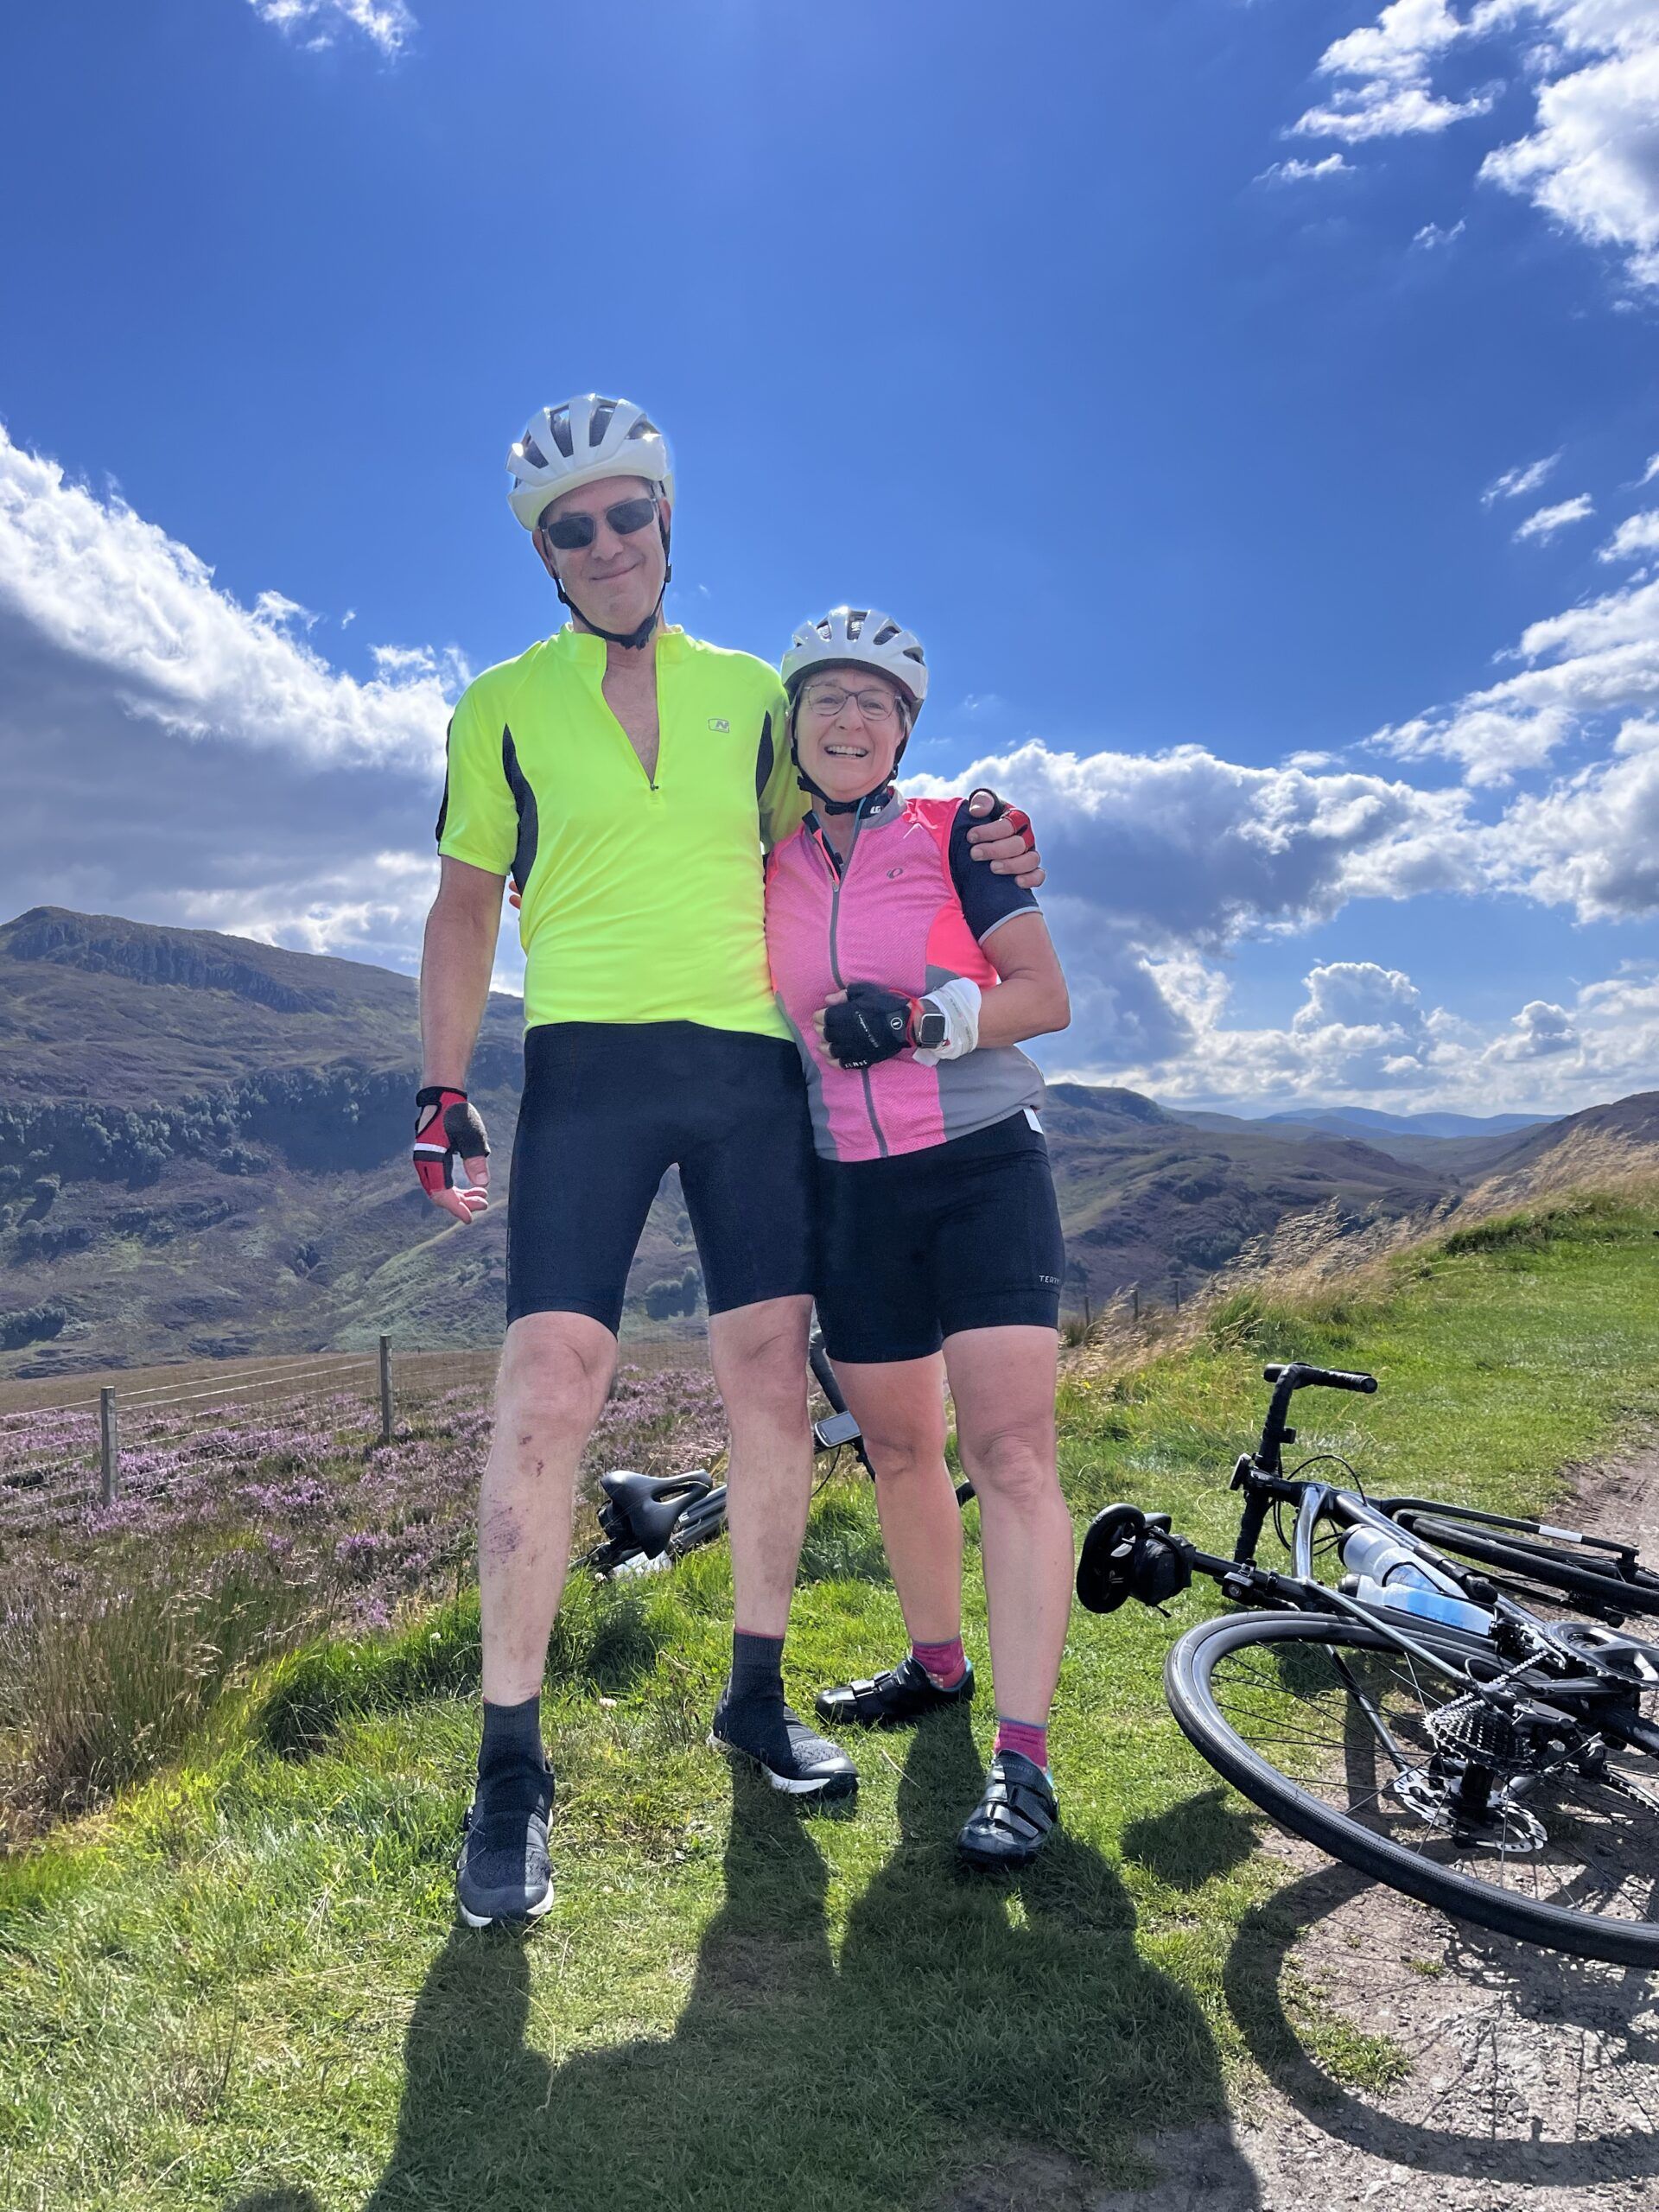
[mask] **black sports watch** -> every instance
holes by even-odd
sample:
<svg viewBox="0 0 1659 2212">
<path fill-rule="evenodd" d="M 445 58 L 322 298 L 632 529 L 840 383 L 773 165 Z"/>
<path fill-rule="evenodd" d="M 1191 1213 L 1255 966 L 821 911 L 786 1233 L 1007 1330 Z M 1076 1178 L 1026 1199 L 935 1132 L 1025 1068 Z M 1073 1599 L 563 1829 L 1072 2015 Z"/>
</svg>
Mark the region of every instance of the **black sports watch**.
<svg viewBox="0 0 1659 2212">
<path fill-rule="evenodd" d="M 931 1000 L 922 999 L 914 1002 L 915 1009 L 911 1021 L 912 1040 L 915 1049 L 934 1051 L 940 1049 L 946 1040 L 947 1023 L 945 1014 Z"/>
</svg>

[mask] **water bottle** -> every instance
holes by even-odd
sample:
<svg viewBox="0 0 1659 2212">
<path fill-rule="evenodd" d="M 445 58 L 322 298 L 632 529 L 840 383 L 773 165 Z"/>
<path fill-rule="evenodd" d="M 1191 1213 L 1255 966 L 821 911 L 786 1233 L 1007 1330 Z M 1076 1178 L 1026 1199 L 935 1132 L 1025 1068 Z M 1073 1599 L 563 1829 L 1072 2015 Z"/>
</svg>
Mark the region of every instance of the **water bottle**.
<svg viewBox="0 0 1659 2212">
<path fill-rule="evenodd" d="M 1436 1588 L 1421 1581 L 1408 1582 L 1399 1576 L 1385 1586 L 1369 1575 L 1359 1576 L 1353 1594 L 1362 1604 L 1406 1614 L 1458 1629 L 1472 1635 L 1489 1637 L 1493 1630 L 1493 1616 L 1465 1599 L 1450 1598 Z"/>
<path fill-rule="evenodd" d="M 1385 1587 L 1433 1591 L 1459 1600 L 1462 1591 L 1452 1579 L 1423 1560 L 1390 1530 L 1363 1524 L 1350 1530 L 1342 1539 L 1340 1549 L 1344 1567 L 1357 1577 L 1370 1578 Z"/>
</svg>

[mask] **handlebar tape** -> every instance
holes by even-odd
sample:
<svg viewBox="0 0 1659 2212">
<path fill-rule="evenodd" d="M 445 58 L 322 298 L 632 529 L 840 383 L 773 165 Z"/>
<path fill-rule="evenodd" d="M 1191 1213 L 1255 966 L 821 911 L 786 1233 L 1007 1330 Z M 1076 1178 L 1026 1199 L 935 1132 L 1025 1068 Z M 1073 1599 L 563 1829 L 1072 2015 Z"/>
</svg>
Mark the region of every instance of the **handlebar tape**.
<svg viewBox="0 0 1659 2212">
<path fill-rule="evenodd" d="M 1315 1386 L 1370 1394 L 1376 1392 L 1379 1384 L 1374 1376 L 1362 1372 L 1325 1370 L 1297 1363 L 1268 1365 L 1263 1370 L 1264 1380 L 1275 1383 L 1286 1377 L 1292 1377 L 1292 1389 Z"/>
</svg>

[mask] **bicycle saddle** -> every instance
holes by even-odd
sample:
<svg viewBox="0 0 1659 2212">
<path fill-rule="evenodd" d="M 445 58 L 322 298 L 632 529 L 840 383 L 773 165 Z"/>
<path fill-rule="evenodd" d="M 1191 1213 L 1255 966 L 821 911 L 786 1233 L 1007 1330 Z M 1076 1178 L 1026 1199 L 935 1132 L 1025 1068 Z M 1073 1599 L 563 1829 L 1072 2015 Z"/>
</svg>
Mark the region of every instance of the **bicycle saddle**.
<svg viewBox="0 0 1659 2212">
<path fill-rule="evenodd" d="M 676 1525 L 687 1510 L 708 1496 L 712 1486 L 710 1478 L 701 1469 L 667 1478 L 652 1478 L 634 1471 L 616 1471 L 601 1476 L 599 1485 L 604 1499 L 599 1518 L 607 1537 L 636 1546 L 647 1557 L 657 1557 L 666 1548 Z"/>
<path fill-rule="evenodd" d="M 1166 1513 L 1147 1514 L 1133 1504 L 1116 1503 L 1097 1513 L 1085 1535 L 1078 1560 L 1075 1586 L 1078 1599 L 1086 1609 L 1101 1614 L 1115 1611 L 1131 1597 L 1155 1606 L 1189 1586 L 1192 1569 L 1170 1535 L 1170 1516 Z"/>
</svg>

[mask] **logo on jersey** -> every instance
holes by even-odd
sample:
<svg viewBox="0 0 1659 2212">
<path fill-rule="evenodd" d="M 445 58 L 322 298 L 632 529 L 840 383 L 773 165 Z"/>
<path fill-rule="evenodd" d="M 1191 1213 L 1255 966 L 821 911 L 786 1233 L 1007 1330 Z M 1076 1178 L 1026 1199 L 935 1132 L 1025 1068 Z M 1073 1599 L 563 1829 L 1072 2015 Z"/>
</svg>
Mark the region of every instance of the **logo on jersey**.
<svg viewBox="0 0 1659 2212">
<path fill-rule="evenodd" d="M 901 876 L 906 871 L 902 866 L 897 866 L 887 871 L 887 880 L 893 880 Z"/>
<path fill-rule="evenodd" d="M 727 718 L 709 717 L 707 725 L 711 731 L 721 733 L 728 733 L 730 727 L 729 721 Z"/>
</svg>

